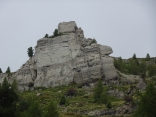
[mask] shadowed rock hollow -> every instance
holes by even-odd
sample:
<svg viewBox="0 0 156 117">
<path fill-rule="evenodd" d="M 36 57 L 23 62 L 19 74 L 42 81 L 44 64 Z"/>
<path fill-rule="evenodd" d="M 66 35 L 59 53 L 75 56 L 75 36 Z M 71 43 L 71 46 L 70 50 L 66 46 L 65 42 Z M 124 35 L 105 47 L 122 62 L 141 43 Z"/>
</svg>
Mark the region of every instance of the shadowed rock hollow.
<svg viewBox="0 0 156 117">
<path fill-rule="evenodd" d="M 53 87 L 61 85 L 68 84 L 73 81 L 77 83 L 81 83 L 89 81 L 93 81 L 98 78 L 102 77 L 105 81 L 107 83 L 116 83 L 118 82 L 117 78 L 117 74 L 114 65 L 114 59 L 108 55 L 113 52 L 111 47 L 94 43 L 92 43 L 93 39 L 88 38 L 87 40 L 84 36 L 84 34 L 82 29 L 77 27 L 75 21 L 70 21 L 72 22 L 67 22 L 59 23 L 58 28 L 58 32 L 63 34 L 65 35 L 55 37 L 53 38 L 43 38 L 38 40 L 35 49 L 35 53 L 33 57 L 29 59 L 26 63 L 22 65 L 20 69 L 15 72 L 15 73 L 8 77 L 7 76 L 7 74 L 0 74 L 0 82 L 2 82 L 5 75 L 5 78 L 6 76 L 11 83 L 15 78 L 17 82 L 18 82 L 20 91 L 21 90 L 28 89 L 28 83 L 33 82 L 35 87 L 43 86 L 46 87 Z"/>
</svg>

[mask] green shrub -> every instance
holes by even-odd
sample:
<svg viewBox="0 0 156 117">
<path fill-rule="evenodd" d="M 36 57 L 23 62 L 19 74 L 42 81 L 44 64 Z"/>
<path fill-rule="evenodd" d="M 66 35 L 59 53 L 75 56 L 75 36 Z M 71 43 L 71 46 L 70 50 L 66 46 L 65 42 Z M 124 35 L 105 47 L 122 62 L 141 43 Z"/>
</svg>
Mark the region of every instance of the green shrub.
<svg viewBox="0 0 156 117">
<path fill-rule="evenodd" d="M 77 90 L 73 88 L 69 88 L 66 93 L 66 96 L 73 96 L 77 95 Z"/>
<path fill-rule="evenodd" d="M 92 43 L 97 43 L 97 42 L 94 38 L 89 45 L 94 44 Z"/>
<path fill-rule="evenodd" d="M 109 109 L 113 108 L 112 107 L 112 105 L 110 101 L 108 101 L 106 107 Z"/>
<path fill-rule="evenodd" d="M 102 103 L 106 104 L 108 100 L 107 98 L 106 89 L 107 88 L 103 89 L 105 88 L 103 87 L 101 79 L 99 79 L 97 85 L 95 87 L 93 96 L 95 104 L 96 103 Z"/>
<path fill-rule="evenodd" d="M 46 110 L 47 110 L 47 111 L 44 117 L 59 117 L 59 113 L 56 105 L 53 101 L 51 101 Z"/>
<path fill-rule="evenodd" d="M 34 83 L 33 82 L 29 82 L 28 87 L 30 88 L 34 86 Z"/>
<path fill-rule="evenodd" d="M 66 97 L 63 95 L 60 100 L 60 105 L 65 105 L 66 103 Z"/>
</svg>

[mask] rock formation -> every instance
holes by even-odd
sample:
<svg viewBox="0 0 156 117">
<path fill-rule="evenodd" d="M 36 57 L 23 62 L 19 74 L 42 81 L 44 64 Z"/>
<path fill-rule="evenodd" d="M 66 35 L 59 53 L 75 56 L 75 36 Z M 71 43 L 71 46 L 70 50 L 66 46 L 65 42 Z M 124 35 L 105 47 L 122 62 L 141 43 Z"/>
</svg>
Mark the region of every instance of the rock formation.
<svg viewBox="0 0 156 117">
<path fill-rule="evenodd" d="M 62 34 L 63 35 L 52 38 L 43 38 L 38 40 L 35 49 L 35 53 L 33 57 L 29 59 L 26 63 L 21 66 L 22 67 L 9 77 L 8 78 L 6 74 L 0 74 L 0 82 L 2 82 L 4 77 L 7 77 L 10 82 L 12 82 L 15 78 L 17 82 L 18 82 L 20 90 L 28 89 L 28 83 L 33 82 L 35 87 L 41 87 L 39 86 L 50 87 L 54 87 L 56 86 L 69 84 L 70 82 L 74 81 L 77 83 L 82 83 L 88 81 L 92 81 L 98 78 L 102 77 L 105 81 L 106 82 L 113 83 L 117 83 L 118 79 L 116 71 L 114 65 L 114 59 L 108 55 L 113 52 L 111 48 L 112 47 L 101 45 L 96 43 L 92 43 L 93 39 L 86 39 L 84 36 L 83 30 L 82 29 L 77 27 L 76 23 L 73 21 L 70 22 L 67 22 L 59 23 L 58 28 L 58 32 Z"/>
</svg>

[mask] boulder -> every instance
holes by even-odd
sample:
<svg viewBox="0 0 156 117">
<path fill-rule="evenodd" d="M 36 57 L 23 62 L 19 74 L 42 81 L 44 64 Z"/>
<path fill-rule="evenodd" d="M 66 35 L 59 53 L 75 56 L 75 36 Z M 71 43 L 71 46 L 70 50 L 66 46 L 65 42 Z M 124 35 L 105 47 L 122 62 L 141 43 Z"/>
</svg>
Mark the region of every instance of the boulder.
<svg viewBox="0 0 156 117">
<path fill-rule="evenodd" d="M 4 74 L 0 75 L 0 82 L 2 82 L 4 77 L 7 77 L 11 83 L 15 78 L 20 87 L 20 90 L 25 90 L 27 89 L 30 82 L 34 84 L 34 87 L 54 87 L 62 85 L 66 85 L 73 81 L 77 83 L 78 84 L 86 82 L 91 82 L 97 79 L 102 77 L 107 83 L 118 83 L 118 79 L 115 67 L 114 66 L 114 59 L 108 55 L 113 52 L 113 51 L 111 47 L 102 45 L 96 43 L 90 44 L 91 43 L 93 39 L 89 38 L 89 39 L 84 38 L 84 33 L 82 29 L 77 27 L 75 21 L 70 21 L 72 22 L 67 22 L 59 23 L 58 27 L 58 31 L 59 33 L 63 33 L 63 35 L 52 38 L 42 38 L 37 41 L 37 45 L 35 47 L 35 52 L 33 57 L 29 59 L 26 63 L 22 65 L 20 69 L 16 71 L 13 75 L 8 77 Z"/>
</svg>

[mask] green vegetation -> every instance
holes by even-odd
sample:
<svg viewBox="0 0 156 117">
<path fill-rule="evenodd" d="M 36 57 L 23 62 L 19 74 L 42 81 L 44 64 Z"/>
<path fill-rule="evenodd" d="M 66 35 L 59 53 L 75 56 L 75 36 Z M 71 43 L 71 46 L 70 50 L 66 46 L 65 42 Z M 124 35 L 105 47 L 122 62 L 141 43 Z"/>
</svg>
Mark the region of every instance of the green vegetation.
<svg viewBox="0 0 156 117">
<path fill-rule="evenodd" d="M 141 76 L 145 75 L 144 77 L 146 76 L 146 72 L 147 72 L 149 77 L 156 75 L 156 65 L 153 63 L 152 62 L 149 64 L 145 63 L 147 62 L 147 60 L 143 58 L 141 59 L 137 59 L 135 54 L 132 56 L 134 57 L 127 60 L 123 60 L 120 56 L 119 58 L 114 60 L 114 65 L 116 68 L 117 69 L 123 73 L 137 75 L 143 75 Z"/>
<path fill-rule="evenodd" d="M 134 53 L 132 58 L 135 59 L 136 59 L 136 54 Z"/>
<path fill-rule="evenodd" d="M 140 95 L 140 100 L 138 105 L 138 109 L 136 111 L 134 115 L 134 117 L 155 117 L 156 113 L 156 87 L 151 83 L 146 87 L 146 91 L 141 97 Z"/>
<path fill-rule="evenodd" d="M 97 42 L 94 38 L 91 43 L 88 45 L 94 44 L 92 43 L 97 43 Z"/>
<path fill-rule="evenodd" d="M 8 82 L 6 78 L 5 78 L 2 84 L 1 86 L 0 84 L 0 117 L 15 117 L 16 107 L 16 102 L 18 98 L 17 94 L 16 93 Z"/>
<path fill-rule="evenodd" d="M 44 117 L 59 117 L 59 113 L 56 105 L 53 101 L 51 101 L 46 109 L 47 111 Z"/>
<path fill-rule="evenodd" d="M 44 37 L 47 38 L 53 38 L 59 36 L 65 35 L 66 34 L 58 33 L 58 29 L 55 29 L 52 36 L 50 36 L 47 34 L 46 33 Z"/>
<path fill-rule="evenodd" d="M 33 56 L 33 51 L 32 47 L 29 47 L 27 51 L 28 56 L 31 57 Z"/>
<path fill-rule="evenodd" d="M 150 60 L 150 56 L 147 52 L 146 59 L 146 61 L 149 61 Z"/>
<path fill-rule="evenodd" d="M 107 96 L 107 94 L 106 89 L 107 88 L 103 87 L 101 79 L 99 79 L 97 84 L 94 90 L 94 96 L 93 94 L 94 102 L 98 103 L 102 103 L 107 104 L 107 99 L 108 101 Z"/>
<path fill-rule="evenodd" d="M 48 38 L 49 37 L 48 34 L 45 34 L 45 38 Z"/>
<path fill-rule="evenodd" d="M 0 73 L 3 73 L 1 69 L 0 67 Z"/>
<path fill-rule="evenodd" d="M 6 71 L 7 74 L 10 74 L 11 72 L 9 65 Z"/>
<path fill-rule="evenodd" d="M 67 102 L 66 97 L 63 95 L 60 100 L 60 105 L 65 105 Z"/>
<path fill-rule="evenodd" d="M 31 81 L 28 85 L 29 88 L 33 87 L 34 85 L 33 81 L 32 83 Z"/>
</svg>

